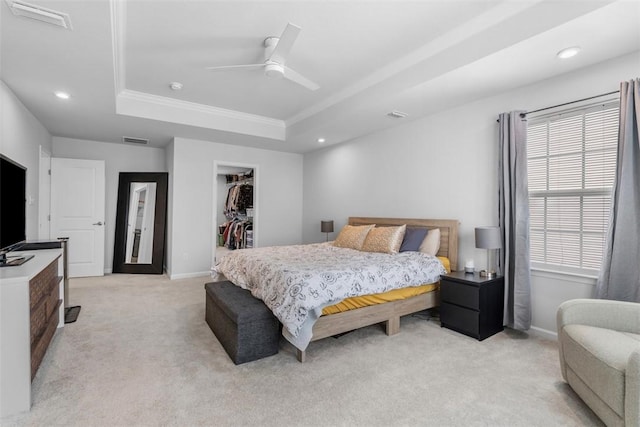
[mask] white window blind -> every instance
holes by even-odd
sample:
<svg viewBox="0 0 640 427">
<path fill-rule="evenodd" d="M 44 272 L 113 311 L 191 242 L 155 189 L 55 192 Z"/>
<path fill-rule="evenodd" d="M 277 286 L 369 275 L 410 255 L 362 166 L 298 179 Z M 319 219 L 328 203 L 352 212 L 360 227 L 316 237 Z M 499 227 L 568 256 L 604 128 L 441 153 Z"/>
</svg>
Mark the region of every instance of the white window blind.
<svg viewBox="0 0 640 427">
<path fill-rule="evenodd" d="M 528 174 L 530 212 L 530 248 L 532 267 L 592 275 L 596 274 L 601 265 L 609 216 L 611 192 L 615 176 L 618 129 L 618 101 L 544 117 L 533 118 L 529 121 L 527 135 Z"/>
</svg>

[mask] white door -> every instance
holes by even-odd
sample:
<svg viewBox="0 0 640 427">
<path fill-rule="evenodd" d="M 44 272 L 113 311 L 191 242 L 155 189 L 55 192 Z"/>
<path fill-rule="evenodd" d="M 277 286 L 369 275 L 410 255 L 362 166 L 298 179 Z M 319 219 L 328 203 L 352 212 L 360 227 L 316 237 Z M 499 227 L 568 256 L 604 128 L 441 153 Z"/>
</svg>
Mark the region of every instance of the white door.
<svg viewBox="0 0 640 427">
<path fill-rule="evenodd" d="M 104 272 L 105 212 L 105 161 L 51 158 L 51 238 L 69 237 L 68 249 L 69 277 L 103 276 Z"/>
<path fill-rule="evenodd" d="M 51 180 L 50 174 L 51 162 L 51 155 L 40 146 L 39 177 L 39 193 L 38 216 L 39 220 L 38 239 L 43 240 L 50 239 L 50 202 Z"/>
</svg>

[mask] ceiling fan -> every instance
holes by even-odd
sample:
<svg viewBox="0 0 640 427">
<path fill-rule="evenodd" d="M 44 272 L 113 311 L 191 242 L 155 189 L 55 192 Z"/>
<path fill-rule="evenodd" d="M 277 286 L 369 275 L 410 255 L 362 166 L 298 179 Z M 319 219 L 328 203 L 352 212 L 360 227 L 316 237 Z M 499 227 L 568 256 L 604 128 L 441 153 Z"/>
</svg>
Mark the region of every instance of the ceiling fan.
<svg viewBox="0 0 640 427">
<path fill-rule="evenodd" d="M 235 69 L 246 70 L 263 68 L 266 76 L 273 78 L 284 78 L 294 82 L 310 90 L 314 91 L 318 89 L 319 85 L 303 76 L 285 65 L 287 58 L 292 47 L 300 32 L 301 28 L 289 22 L 280 37 L 269 37 L 264 40 L 265 54 L 264 52 L 265 62 L 258 64 L 253 64 L 222 66 L 208 67 L 205 69 L 213 71 Z"/>
</svg>

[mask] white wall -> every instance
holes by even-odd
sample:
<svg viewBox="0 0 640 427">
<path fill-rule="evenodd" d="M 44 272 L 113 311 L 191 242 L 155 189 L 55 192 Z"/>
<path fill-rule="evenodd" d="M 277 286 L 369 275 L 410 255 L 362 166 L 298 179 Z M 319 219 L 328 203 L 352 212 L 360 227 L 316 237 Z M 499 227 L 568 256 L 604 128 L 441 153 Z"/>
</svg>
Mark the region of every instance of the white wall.
<svg viewBox="0 0 640 427">
<path fill-rule="evenodd" d="M 556 337 L 556 315 L 558 306 L 563 302 L 571 299 L 580 298 L 593 298 L 595 289 L 596 279 L 592 278 L 541 271 L 532 271 L 531 283 L 532 313 L 532 330 L 548 337 Z"/>
<path fill-rule="evenodd" d="M 40 147 L 51 154 L 51 136 L 45 128 L 21 102 L 4 82 L 0 81 L 0 153 L 27 168 L 26 179 L 27 202 L 26 211 L 26 236 L 30 241 L 38 238 L 39 163 Z"/>
<path fill-rule="evenodd" d="M 640 69 L 640 52 L 620 58 L 449 110 L 337 146 L 304 155 L 304 192 L 303 241 L 308 242 L 321 241 L 320 223 L 321 219 L 335 219 L 337 233 L 350 216 L 374 216 L 420 218 L 455 218 L 460 220 L 460 268 L 466 260 L 475 259 L 476 269 L 486 264 L 486 252 L 474 248 L 473 228 L 477 226 L 497 225 L 497 115 L 502 112 L 519 109 L 532 110 L 617 90 L 621 81 L 637 77 Z M 532 279 L 533 326 L 538 330 L 555 332 L 555 315 L 558 304 L 567 299 L 590 296 L 594 281 L 568 279 L 564 276 L 535 275 Z"/>
<path fill-rule="evenodd" d="M 167 172 L 165 149 L 150 147 L 145 147 L 57 137 L 53 137 L 53 157 L 93 160 L 105 160 L 105 166 L 105 266 L 105 273 L 110 273 L 112 269 L 114 249 L 117 199 L 119 172 Z"/>
<path fill-rule="evenodd" d="M 216 225 L 220 225 L 226 221 L 226 218 L 224 214 L 224 209 L 229 188 L 226 183 L 226 176 L 224 175 L 218 174 L 216 178 L 217 191 L 216 194 L 217 194 L 215 204 L 216 202 L 216 219 L 217 217 Z"/>
<path fill-rule="evenodd" d="M 209 274 L 212 261 L 212 253 L 215 243 L 215 230 L 213 226 L 214 194 L 217 190 L 216 179 L 213 174 L 213 162 L 256 165 L 255 193 L 257 221 L 255 225 L 258 246 L 297 244 L 301 242 L 302 216 L 302 155 L 287 153 L 181 138 L 175 138 L 173 142 L 173 161 L 171 211 L 172 230 L 168 265 L 171 278 L 179 278 Z"/>
</svg>

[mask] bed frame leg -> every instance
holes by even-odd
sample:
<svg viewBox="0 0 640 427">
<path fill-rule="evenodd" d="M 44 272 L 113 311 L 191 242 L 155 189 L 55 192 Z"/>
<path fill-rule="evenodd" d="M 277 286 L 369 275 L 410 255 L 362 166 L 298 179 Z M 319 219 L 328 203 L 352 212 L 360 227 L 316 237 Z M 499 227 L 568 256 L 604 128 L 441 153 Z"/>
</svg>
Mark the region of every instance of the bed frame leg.
<svg viewBox="0 0 640 427">
<path fill-rule="evenodd" d="M 306 351 L 303 351 L 299 349 L 296 349 L 296 355 L 297 359 L 300 363 L 304 363 L 306 359 Z"/>
<path fill-rule="evenodd" d="M 401 317 L 397 316 L 389 319 L 385 322 L 386 334 L 389 335 L 393 335 L 398 333 L 400 329 L 400 318 Z"/>
</svg>

